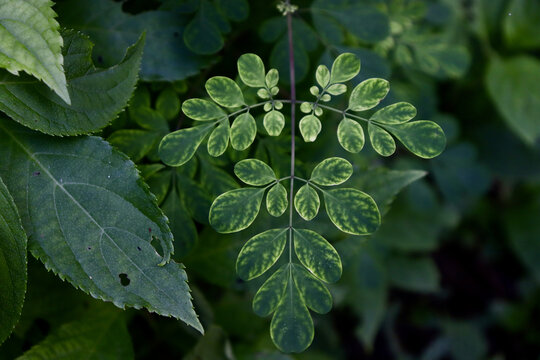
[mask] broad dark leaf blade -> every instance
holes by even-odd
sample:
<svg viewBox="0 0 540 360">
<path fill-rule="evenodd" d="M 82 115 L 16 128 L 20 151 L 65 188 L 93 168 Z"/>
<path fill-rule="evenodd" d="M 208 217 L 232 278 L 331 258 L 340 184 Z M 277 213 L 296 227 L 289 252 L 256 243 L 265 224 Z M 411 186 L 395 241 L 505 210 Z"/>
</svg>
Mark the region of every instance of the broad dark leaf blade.
<svg viewBox="0 0 540 360">
<path fill-rule="evenodd" d="M 32 129 L 53 135 L 76 135 L 95 132 L 108 125 L 127 104 L 135 87 L 137 81 L 145 40 L 143 36 L 132 46 L 127 51 L 125 56 L 118 65 L 105 69 L 96 69 L 91 61 L 92 45 L 88 39 L 82 35 L 73 31 L 65 31 L 64 36 L 64 45 L 63 50 L 69 95 L 71 99 L 71 105 L 67 104 L 55 94 L 46 86 L 26 76 L 16 77 L 4 71 L 0 71 L 0 110 L 18 122 Z"/>
<path fill-rule="evenodd" d="M 17 209 L 13 200 L 1 178 L 0 179 L 0 283 L 2 287 L 2 291 L 0 291 L 0 345 L 9 336 L 19 319 L 22 309 L 26 292 L 27 272 L 27 259 L 26 255 L 27 239 L 20 220 Z"/>
<path fill-rule="evenodd" d="M 132 162 L 100 138 L 87 137 L 56 139 L 23 128 L 7 120 L 0 120 L 0 142 L 5 145 L 0 149 L 0 174 L 5 180 L 21 213 L 24 227 L 30 238 L 29 246 L 32 253 L 62 278 L 94 297 L 112 302 L 119 307 L 131 306 L 137 308 L 144 307 L 159 314 L 178 318 L 202 332 L 202 327 L 193 309 L 186 274 L 182 265 L 169 260 L 173 251 L 171 234 L 166 218 L 156 204 L 154 196 L 150 194 Z M 163 252 L 162 257 L 151 244 L 152 238 L 156 238 Z"/>
</svg>

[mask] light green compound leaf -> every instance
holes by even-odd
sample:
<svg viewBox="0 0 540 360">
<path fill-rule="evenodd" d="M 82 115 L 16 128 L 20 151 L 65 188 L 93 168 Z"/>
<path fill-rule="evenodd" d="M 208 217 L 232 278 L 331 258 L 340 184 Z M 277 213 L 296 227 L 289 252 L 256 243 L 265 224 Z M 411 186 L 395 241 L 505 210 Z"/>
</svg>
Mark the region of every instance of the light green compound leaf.
<svg viewBox="0 0 540 360">
<path fill-rule="evenodd" d="M 118 311 L 92 309 L 91 314 L 87 314 L 81 319 L 64 324 L 52 332 L 42 341 L 35 345 L 16 360 L 53 360 L 57 359 L 72 360 L 93 360 L 134 359 L 134 351 L 130 335 L 122 312 Z"/>
<path fill-rule="evenodd" d="M 412 105 L 408 103 L 404 102 L 400 102 L 385 107 L 377 111 L 370 119 L 384 124 L 398 124 L 405 123 L 409 121 L 415 117 L 417 113 L 416 108 Z"/>
<path fill-rule="evenodd" d="M 446 138 L 444 133 L 440 126 L 431 121 L 421 120 L 398 125 L 386 126 L 387 130 L 391 132 L 406 148 L 416 155 L 426 159 L 430 159 L 437 156 L 442 153 L 446 145 Z"/>
<path fill-rule="evenodd" d="M 330 186 L 338 185 L 343 183 L 349 179 L 353 172 L 353 167 L 347 160 L 337 157 L 333 157 L 324 160 L 313 169 L 310 180 L 311 181 L 319 185 Z"/>
<path fill-rule="evenodd" d="M 293 229 L 294 237 L 294 246 L 296 255 L 302 264 L 312 273 L 320 279 L 328 283 L 334 283 L 340 279 L 342 272 L 342 267 L 341 260 L 338 253 L 330 243 L 320 235 L 312 230 L 304 229 Z"/>
<path fill-rule="evenodd" d="M 164 163 L 170 166 L 181 166 L 191 159 L 204 139 L 212 129 L 213 124 L 209 125 L 204 125 L 178 130 L 167 135 L 162 139 L 159 148 L 159 156 Z"/>
<path fill-rule="evenodd" d="M 19 319 L 22 309 L 26 292 L 27 272 L 27 260 L 26 255 L 27 241 L 16 206 L 1 178 L 0 179 L 0 283 L 2 287 L 0 294 L 0 345 L 9 336 Z"/>
<path fill-rule="evenodd" d="M 210 209 L 209 218 L 210 223 L 215 230 L 221 233 L 231 233 L 240 231 L 250 226 L 258 215 L 264 192 L 264 188 L 242 188 L 229 191 L 217 197 L 214 201 Z"/>
<path fill-rule="evenodd" d="M 232 108 L 238 107 L 245 105 L 244 98 L 242 92 L 240 88 L 234 81 L 229 78 L 221 76 L 217 76 L 211 78 L 207 80 L 205 87 L 210 97 L 218 104 L 225 107 Z"/>
<path fill-rule="evenodd" d="M 260 57 L 254 54 L 243 54 L 238 60 L 237 65 L 238 69 L 238 73 L 241 79 L 247 86 L 254 87 L 258 88 L 265 87 L 265 71 L 264 64 Z"/>
<path fill-rule="evenodd" d="M 349 152 L 354 153 L 360 152 L 363 148 L 365 143 L 365 139 L 364 132 L 362 127 L 359 123 L 354 120 L 348 118 L 344 118 L 338 126 L 337 134 L 338 140 L 340 144 L 343 148 Z"/>
<path fill-rule="evenodd" d="M 231 144 L 234 149 L 240 151 L 246 150 L 254 141 L 257 133 L 257 127 L 256 122 L 252 115 L 248 113 L 243 113 L 237 117 L 233 122 L 231 129 Z"/>
<path fill-rule="evenodd" d="M 236 264 L 236 269 L 239 277 L 246 281 L 256 278 L 266 272 L 279 258 L 283 252 L 287 239 L 288 227 L 281 229 L 271 229 L 250 238 L 242 248 L 238 256 Z"/>
<path fill-rule="evenodd" d="M 255 186 L 259 186 L 266 185 L 273 181 L 277 180 L 274 172 L 271 167 L 264 162 L 260 160 L 256 159 L 246 159 L 239 162 L 235 165 L 234 171 L 236 176 L 245 183 L 249 185 Z"/>
<path fill-rule="evenodd" d="M 266 75 L 265 79 L 266 85 L 269 88 L 271 88 L 276 87 L 279 81 L 279 73 L 277 69 L 270 69 Z"/>
<path fill-rule="evenodd" d="M 259 316 L 264 317 L 270 315 L 276 309 L 282 298 L 286 288 L 290 274 L 290 264 L 285 264 L 264 282 L 255 295 L 252 303 L 254 312 Z"/>
<path fill-rule="evenodd" d="M 369 195 L 359 190 L 351 188 L 346 188 L 342 189 L 335 189 L 327 191 L 323 191 L 327 213 L 331 221 L 335 224 L 337 228 L 344 232 L 356 235 L 366 235 L 375 232 L 381 223 L 380 214 L 377 205 Z"/>
<path fill-rule="evenodd" d="M 294 205 L 296 210 L 300 216 L 304 219 L 308 221 L 312 220 L 317 214 L 319 210 L 320 204 L 320 200 L 316 191 L 310 185 L 306 184 L 299 189 L 294 198 Z"/>
<path fill-rule="evenodd" d="M 218 157 L 224 153 L 228 147 L 230 135 L 230 128 L 228 120 L 225 120 L 220 123 L 212 132 L 208 140 L 207 145 L 207 149 L 209 154 L 214 157 Z"/>
<path fill-rule="evenodd" d="M 490 61 L 485 78 L 486 86 L 489 93 L 497 109 L 502 116 L 509 128 L 523 140 L 527 144 L 532 146 L 540 137 L 540 101 L 537 95 L 540 91 L 540 61 L 536 58 L 529 56 L 519 56 L 507 59 L 494 58 Z"/>
<path fill-rule="evenodd" d="M 388 80 L 377 78 L 373 78 L 365 80 L 359 84 L 352 90 L 349 101 L 349 109 L 356 111 L 363 111 L 368 110 L 376 106 L 385 98 L 388 93 L 390 88 Z"/>
<path fill-rule="evenodd" d="M 303 137 L 305 142 L 314 142 L 316 139 L 322 128 L 321 122 L 316 116 L 312 115 L 306 115 L 300 120 L 299 125 L 300 131 Z"/>
<path fill-rule="evenodd" d="M 5 144 L 0 150 L 0 174 L 10 189 L 21 215 L 23 225 L 29 236 L 29 246 L 31 253 L 62 278 L 96 298 L 112 302 L 121 309 L 127 306 L 138 308 L 144 307 L 159 314 L 178 318 L 202 332 L 202 327 L 193 309 L 186 274 L 182 265 L 169 260 L 173 250 L 173 238 L 164 216 L 132 162 L 98 137 L 52 138 L 23 128 L 10 121 L 0 120 L 0 143 Z M 162 257 L 150 242 L 158 241 L 163 251 Z"/>
<path fill-rule="evenodd" d="M 271 187 L 267 194 L 266 202 L 267 209 L 271 216 L 277 217 L 281 216 L 286 210 L 288 205 L 287 192 L 285 188 L 280 182 Z"/>
<path fill-rule="evenodd" d="M 275 345 L 282 351 L 288 353 L 298 353 L 304 351 L 312 342 L 314 335 L 314 328 L 311 316 L 293 279 L 289 279 L 282 298 L 276 309 L 270 325 L 270 329 L 271 337 Z M 289 268 L 288 272 L 293 270 Z"/>
<path fill-rule="evenodd" d="M 337 83 L 342 83 L 350 80 L 356 76 L 360 71 L 361 64 L 359 59 L 354 54 L 350 53 L 343 53 L 336 58 L 332 66 L 331 74 L 330 83 L 334 84 Z"/>
<path fill-rule="evenodd" d="M 63 50 L 68 88 L 71 100 L 71 106 L 65 103 L 44 85 L 37 82 L 27 76 L 16 77 L 0 70 L 0 109 L 16 121 L 30 128 L 53 135 L 77 135 L 96 131 L 108 125 L 126 105 L 131 96 L 138 78 L 138 74 L 145 41 L 143 35 L 135 45 L 128 49 L 124 58 L 118 65 L 105 69 L 96 69 L 91 61 L 92 43 L 85 37 L 73 31 L 65 31 L 64 36 L 64 45 Z"/>
<path fill-rule="evenodd" d="M 15 0 L 0 0 L 0 13 L 2 17 L 0 21 L 0 68 L 4 68 L 14 75 L 18 75 L 18 71 L 24 71 L 45 83 L 67 104 L 71 103 L 70 96 L 68 92 L 63 66 L 64 61 L 61 50 L 63 43 L 62 37 L 59 32 L 59 23 L 55 20 L 56 14 L 52 9 L 53 2 L 49 0 L 29 0 L 25 1 Z"/>
<path fill-rule="evenodd" d="M 375 124 L 370 122 L 368 126 L 368 130 L 370 141 L 374 150 L 382 156 L 386 157 L 392 155 L 396 149 L 396 145 L 394 140 L 392 136 L 385 130 Z"/>
<path fill-rule="evenodd" d="M 317 82 L 323 89 L 329 84 L 330 80 L 330 72 L 328 68 L 324 65 L 319 65 L 316 71 L 316 78 Z"/>
<path fill-rule="evenodd" d="M 318 279 L 302 266 L 296 264 L 292 264 L 292 272 L 295 283 L 307 306 L 314 311 L 320 314 L 328 313 L 331 309 L 333 301 L 330 293 L 326 286 Z"/>
<path fill-rule="evenodd" d="M 326 91 L 328 94 L 336 96 L 340 95 L 346 92 L 347 90 L 347 86 L 343 84 L 334 84 L 330 86 L 329 86 L 327 90 Z M 327 96 L 329 95 L 325 94 L 321 99 L 322 100 Z M 328 97 L 327 99 L 329 100 L 332 99 Z"/>
<path fill-rule="evenodd" d="M 264 115 L 263 124 L 266 130 L 270 136 L 279 136 L 285 125 L 285 120 L 284 116 L 280 111 L 273 110 Z"/>
<path fill-rule="evenodd" d="M 203 121 L 208 121 L 213 120 L 220 119 L 227 116 L 226 112 L 216 104 L 210 101 L 202 99 L 195 98 L 186 100 L 182 105 L 182 110 L 185 115 L 190 118 L 194 120 Z"/>
</svg>

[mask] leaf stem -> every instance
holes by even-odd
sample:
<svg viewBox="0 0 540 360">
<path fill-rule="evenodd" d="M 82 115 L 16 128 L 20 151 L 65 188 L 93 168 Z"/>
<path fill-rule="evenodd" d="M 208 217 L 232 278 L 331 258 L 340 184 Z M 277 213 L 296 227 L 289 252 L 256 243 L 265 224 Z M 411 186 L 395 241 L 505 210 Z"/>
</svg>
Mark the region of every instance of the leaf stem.
<svg viewBox="0 0 540 360">
<path fill-rule="evenodd" d="M 292 20 L 292 15 L 289 11 L 287 14 L 287 27 L 289 51 L 290 90 L 291 96 L 291 160 L 290 177 L 289 218 L 289 227 L 290 231 L 289 238 L 289 263 L 292 263 L 292 235 L 293 213 L 293 197 L 294 185 L 295 163 L 295 117 L 296 95 L 295 72 L 293 37 Z M 285 4 L 290 5 L 290 0 L 287 0 Z"/>
</svg>

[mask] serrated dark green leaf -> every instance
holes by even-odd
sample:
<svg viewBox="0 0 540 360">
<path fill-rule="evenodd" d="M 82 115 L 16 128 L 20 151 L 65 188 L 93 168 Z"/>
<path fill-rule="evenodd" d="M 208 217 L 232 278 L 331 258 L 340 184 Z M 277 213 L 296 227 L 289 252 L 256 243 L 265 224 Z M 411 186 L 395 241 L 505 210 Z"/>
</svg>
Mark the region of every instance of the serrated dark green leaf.
<svg viewBox="0 0 540 360">
<path fill-rule="evenodd" d="M 308 221 L 313 219 L 317 214 L 319 210 L 320 204 L 320 200 L 316 191 L 310 185 L 306 184 L 299 189 L 294 197 L 294 205 L 296 210 L 300 216 L 304 219 Z"/>
<path fill-rule="evenodd" d="M 263 124 L 266 130 L 270 136 L 279 136 L 285 125 L 285 120 L 284 116 L 280 111 L 273 110 L 264 115 Z"/>
<path fill-rule="evenodd" d="M 341 260 L 338 253 L 330 243 L 320 235 L 312 230 L 304 229 L 293 229 L 294 237 L 294 247 L 296 255 L 302 264 L 312 273 L 320 279 L 328 283 L 334 283 L 340 279 L 342 272 L 342 267 Z"/>
<path fill-rule="evenodd" d="M 288 206 L 287 191 L 281 183 L 277 183 L 271 187 L 267 194 L 266 202 L 267 209 L 271 216 L 277 217 L 281 216 L 286 210 Z"/>
<path fill-rule="evenodd" d="M 368 132 L 371 144 L 374 150 L 379 154 L 386 157 L 391 155 L 395 152 L 396 148 L 395 140 L 393 138 L 387 131 L 380 127 L 370 122 L 368 126 Z"/>
<path fill-rule="evenodd" d="M 333 63 L 331 71 L 330 84 L 342 83 L 348 81 L 355 77 L 360 71 L 361 64 L 359 59 L 354 54 L 350 53 L 343 53 L 337 57 Z"/>
<path fill-rule="evenodd" d="M 52 138 L 23 128 L 3 118 L 0 122 L 0 141 L 6 147 L 0 147 L 0 174 L 11 191 L 30 239 L 29 246 L 32 253 L 62 278 L 67 280 L 75 286 L 97 298 L 112 302 L 119 307 L 131 306 L 137 308 L 144 307 L 159 314 L 178 318 L 202 332 L 202 327 L 193 309 L 186 275 L 182 265 L 168 260 L 173 251 L 172 236 L 165 217 L 140 177 L 133 163 L 98 137 Z M 163 256 L 159 255 L 151 242 L 158 241 L 163 251 Z"/>
<path fill-rule="evenodd" d="M 347 160 L 337 157 L 334 157 L 323 160 L 313 169 L 310 180 L 311 181 L 319 185 L 328 186 L 335 186 L 343 183 L 349 179 L 353 172 L 353 167 Z"/>
<path fill-rule="evenodd" d="M 321 122 L 316 116 L 312 115 L 306 115 L 300 120 L 299 125 L 300 131 L 302 135 L 305 142 L 314 142 L 316 139 L 322 128 Z"/>
<path fill-rule="evenodd" d="M 366 235 L 372 233 L 377 230 L 381 220 L 379 211 L 377 205 L 369 195 L 359 190 L 351 188 L 346 188 L 342 189 L 334 189 L 323 192 L 327 214 L 336 227 L 344 232 L 357 235 Z"/>
<path fill-rule="evenodd" d="M 260 57 L 254 54 L 248 53 L 250 54 L 243 54 L 238 60 L 237 65 L 238 69 L 238 73 L 242 81 L 247 85 L 251 87 L 260 88 L 265 87 L 266 83 L 265 78 L 265 69 L 264 64 Z"/>
<path fill-rule="evenodd" d="M 218 104 L 225 107 L 232 108 L 238 107 L 245 105 L 244 98 L 242 92 L 240 88 L 234 81 L 229 78 L 221 76 L 216 76 L 211 78 L 206 81 L 205 87 L 210 97 Z"/>
<path fill-rule="evenodd" d="M 349 109 L 356 111 L 363 111 L 368 110 L 376 106 L 385 98 L 388 93 L 390 88 L 388 80 L 377 78 L 373 78 L 365 80 L 356 86 L 352 91 L 349 100 Z"/>
<path fill-rule="evenodd" d="M 209 216 L 210 223 L 215 230 L 221 233 L 230 233 L 240 231 L 250 226 L 258 215 L 264 192 L 264 188 L 242 188 L 229 191 L 217 197 L 214 201 L 210 209 Z"/>
<path fill-rule="evenodd" d="M 237 258 L 236 267 L 237 272 L 240 278 L 247 281 L 255 278 L 265 273 L 279 258 L 283 252 L 287 239 L 288 228 L 272 229 L 263 232 L 250 238 L 242 248 Z"/>
<path fill-rule="evenodd" d="M 354 120 L 348 118 L 344 118 L 338 126 L 337 134 L 338 140 L 341 146 L 346 150 L 352 153 L 356 153 L 360 152 L 363 148 L 365 143 L 365 137 L 364 132 L 362 127 L 359 123 Z"/>
<path fill-rule="evenodd" d="M 408 123 L 385 126 L 404 146 L 414 154 L 425 159 L 430 159 L 441 154 L 446 146 L 446 138 L 442 128 L 433 121 L 419 120 L 421 121 L 408 122 Z"/>
<path fill-rule="evenodd" d="M 250 113 L 244 113 L 235 118 L 231 127 L 231 144 L 234 149 L 240 151 L 246 150 L 253 142 L 256 136 L 257 132 L 257 128 L 256 121 Z"/>
<path fill-rule="evenodd" d="M 108 125 L 126 105 L 136 85 L 144 44 L 144 36 L 139 39 L 136 44 L 129 48 L 119 64 L 107 69 L 99 69 L 95 68 L 90 58 L 92 50 L 92 45 L 88 39 L 73 31 L 65 31 L 64 36 L 64 45 L 63 50 L 66 74 L 71 102 L 71 106 L 65 103 L 44 85 L 37 82 L 26 76 L 17 77 L 0 70 L 0 110 L 18 122 L 30 128 L 54 135 L 75 135 L 94 132 Z"/>
<path fill-rule="evenodd" d="M 0 9 L 3 16 L 0 20 L 0 68 L 5 68 L 11 73 L 17 76 L 19 71 L 23 71 L 44 82 L 67 104 L 71 102 L 67 87 L 65 74 L 63 68 L 64 61 L 61 50 L 63 44 L 62 37 L 59 32 L 59 24 L 55 19 L 56 15 L 52 8 L 53 2 L 49 0 L 31 0 L 27 1 L 9 0 L 0 0 Z"/>
<path fill-rule="evenodd" d="M 228 120 L 224 120 L 213 130 L 209 138 L 207 143 L 207 147 L 208 153 L 212 156 L 217 157 L 222 155 L 227 149 L 229 143 L 230 135 L 230 126 Z"/>
<path fill-rule="evenodd" d="M 270 325 L 270 329 L 271 337 L 275 345 L 282 351 L 288 353 L 294 352 L 297 353 L 304 351 L 312 342 L 314 334 L 313 322 L 310 314 L 294 282 L 290 277 L 290 267 L 287 272 L 289 277 L 282 299 L 276 309 Z"/>
<path fill-rule="evenodd" d="M 178 130 L 163 137 L 159 146 L 159 156 L 164 163 L 170 166 L 181 166 L 191 159 L 204 139 L 212 129 L 214 125 L 210 124 L 211 125 L 202 125 L 194 127 Z"/>
<path fill-rule="evenodd" d="M 0 293 L 0 345 L 9 336 L 19 319 L 22 309 L 26 292 L 27 272 L 27 259 L 26 255 L 27 241 L 16 206 L 9 192 L 0 177 L 0 284 L 2 284 L 2 290 Z"/>
<path fill-rule="evenodd" d="M 249 185 L 258 186 L 266 185 L 273 181 L 277 180 L 274 172 L 271 167 L 264 162 L 260 160 L 256 159 L 246 159 L 237 163 L 234 168 L 235 175 L 241 180 L 245 183 Z"/>
<path fill-rule="evenodd" d="M 405 123 L 409 121 L 415 117 L 417 113 L 416 108 L 412 105 L 408 103 L 404 102 L 400 102 L 385 107 L 377 111 L 370 119 L 384 124 L 398 124 Z"/>
<path fill-rule="evenodd" d="M 259 316 L 264 317 L 270 315 L 276 309 L 282 298 L 286 288 L 290 274 L 290 264 L 285 264 L 267 279 L 259 289 L 255 295 L 252 303 L 254 312 Z"/>
<path fill-rule="evenodd" d="M 185 101 L 182 105 L 182 110 L 185 115 L 190 118 L 194 120 L 203 121 L 207 121 L 219 119 L 227 116 L 226 112 L 216 104 L 210 101 L 202 99 L 194 98 Z"/>
<path fill-rule="evenodd" d="M 302 266 L 296 264 L 292 264 L 292 274 L 297 287 L 308 308 L 320 314 L 328 313 L 331 309 L 333 301 L 332 302 L 332 297 L 326 286 L 318 279 Z"/>
</svg>

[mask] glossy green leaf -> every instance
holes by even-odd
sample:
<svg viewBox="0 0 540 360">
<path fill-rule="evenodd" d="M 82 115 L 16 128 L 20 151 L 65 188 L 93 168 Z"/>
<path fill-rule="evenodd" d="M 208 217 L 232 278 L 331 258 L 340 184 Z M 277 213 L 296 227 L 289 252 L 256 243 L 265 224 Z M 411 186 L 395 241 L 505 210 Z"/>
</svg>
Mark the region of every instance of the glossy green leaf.
<svg viewBox="0 0 540 360">
<path fill-rule="evenodd" d="M 344 232 L 357 235 L 366 235 L 376 231 L 381 221 L 379 211 L 377 205 L 369 195 L 359 190 L 351 188 L 345 188 L 343 189 L 334 189 L 323 192 L 327 213 L 331 221 L 335 224 L 337 228 Z"/>
<path fill-rule="evenodd" d="M 319 185 L 330 186 L 338 185 L 343 183 L 349 179 L 353 172 L 353 167 L 347 160 L 337 157 L 334 157 L 323 160 L 313 169 L 310 180 L 311 181 Z"/>
<path fill-rule="evenodd" d="M 317 214 L 319 210 L 320 204 L 320 200 L 316 190 L 309 185 L 305 184 L 298 190 L 294 198 L 294 205 L 296 210 L 300 216 L 304 219 L 308 221 L 313 219 Z"/>
<path fill-rule="evenodd" d="M 252 303 L 254 312 L 259 316 L 264 317 L 270 315 L 276 309 L 282 298 L 286 288 L 290 274 L 290 264 L 285 264 L 280 268 L 264 282 L 255 295 Z"/>
<path fill-rule="evenodd" d="M 509 128 L 516 134 L 526 143 L 530 145 L 534 144 L 540 137 L 540 101 L 536 95 L 540 92 L 540 61 L 536 58 L 528 56 L 520 56 L 507 59 L 496 58 L 492 58 L 489 64 L 485 78 L 487 89 L 498 111 L 502 116 Z"/>
<path fill-rule="evenodd" d="M 0 120 L 0 143 L 7 145 L 0 148 L 0 174 L 10 189 L 21 215 L 23 225 L 29 236 L 29 246 L 33 254 L 63 279 L 95 297 L 112 302 L 119 307 L 129 306 L 139 308 L 144 307 L 159 314 L 178 318 L 202 332 L 202 327 L 193 309 L 186 275 L 182 265 L 169 260 L 173 250 L 173 238 L 165 217 L 140 177 L 133 163 L 98 137 L 52 138 L 23 128 L 10 121 Z M 162 257 L 152 245 L 151 241 L 157 241 L 163 252 Z"/>
<path fill-rule="evenodd" d="M 121 311 L 104 307 L 90 310 L 80 319 L 66 323 L 53 331 L 44 339 L 32 347 L 16 360 L 52 360 L 56 359 L 73 360 L 83 359 L 87 360 L 134 359 L 134 351 L 130 335 L 128 331 L 124 315 Z"/>
<path fill-rule="evenodd" d="M 334 84 L 337 83 L 342 83 L 350 80 L 356 76 L 360 71 L 361 64 L 359 59 L 354 54 L 350 53 L 343 53 L 337 57 L 333 63 L 331 71 L 330 83 Z"/>
<path fill-rule="evenodd" d="M 217 197 L 214 201 L 210 209 L 209 216 L 210 223 L 215 230 L 221 233 L 231 233 L 240 231 L 250 226 L 258 215 L 264 192 L 264 188 L 242 188 L 229 191 Z"/>
<path fill-rule="evenodd" d="M 328 68 L 324 65 L 320 65 L 317 67 L 316 74 L 316 78 L 317 82 L 323 89 L 329 84 L 330 80 L 330 72 Z"/>
<path fill-rule="evenodd" d="M 271 167 L 264 162 L 260 160 L 256 159 L 246 159 L 237 163 L 234 168 L 235 175 L 241 180 L 245 183 L 249 185 L 258 186 L 266 185 L 273 181 L 277 180 L 274 172 Z"/>
<path fill-rule="evenodd" d="M 305 142 L 314 142 L 316 139 L 322 128 L 321 122 L 316 116 L 312 115 L 306 115 L 300 120 L 299 125 L 300 131 L 303 137 Z"/>
<path fill-rule="evenodd" d="M 231 128 L 231 145 L 235 150 L 242 151 L 248 148 L 253 142 L 256 136 L 257 132 L 257 126 L 255 120 L 251 114 L 247 113 L 244 113 L 235 118 Z"/>
<path fill-rule="evenodd" d="M 55 19 L 56 15 L 52 8 L 53 2 L 48 0 L 31 0 L 27 1 L 9 0 L 0 0 L 0 12 L 4 15 L 0 20 L 0 68 L 5 68 L 11 73 L 17 76 L 19 71 L 23 71 L 44 82 L 66 103 L 71 104 L 63 68 L 64 60 L 61 51 L 63 43 L 62 37 L 59 32 L 59 24 Z"/>
<path fill-rule="evenodd" d="M 270 329 L 271 337 L 275 345 L 282 351 L 288 353 L 294 352 L 296 353 L 304 351 L 312 342 L 314 335 L 314 330 L 312 318 L 294 282 L 289 279 L 281 301 L 277 307 L 271 322 Z"/>
<path fill-rule="evenodd" d="M 340 279 L 342 272 L 342 267 L 341 260 L 337 252 L 331 244 L 319 234 L 311 230 L 305 229 L 293 229 L 294 237 L 294 247 L 296 255 L 302 264 L 312 273 L 320 279 L 328 283 L 334 283 Z"/>
<path fill-rule="evenodd" d="M 265 231 L 249 239 L 243 247 L 238 256 L 236 264 L 236 269 L 240 278 L 247 281 L 255 278 L 266 272 L 279 258 L 283 252 L 287 241 L 288 227 L 281 229 L 273 229 Z"/>
<path fill-rule="evenodd" d="M 71 105 L 66 104 L 46 86 L 27 76 L 17 77 L 0 70 L 0 110 L 18 122 L 30 128 L 54 135 L 75 135 L 97 131 L 109 124 L 126 105 L 131 96 L 138 78 L 138 74 L 145 41 L 143 36 L 133 46 L 129 48 L 120 63 L 110 68 L 100 69 L 95 68 L 91 60 L 92 44 L 89 40 L 80 34 L 73 31 L 65 31 L 63 53 L 65 61 L 65 69 Z"/>
<path fill-rule="evenodd" d="M 281 183 L 277 183 L 271 187 L 267 194 L 266 202 L 267 209 L 271 216 L 277 217 L 281 216 L 286 210 L 288 206 L 287 190 L 285 188 Z"/>
<path fill-rule="evenodd" d="M 170 166 L 181 166 L 190 160 L 204 139 L 212 129 L 213 124 L 208 125 L 204 125 L 178 130 L 167 135 L 162 139 L 159 148 L 159 156 L 164 163 Z"/>
<path fill-rule="evenodd" d="M 227 116 L 226 112 L 216 104 L 210 101 L 202 99 L 194 98 L 185 101 L 182 105 L 182 110 L 185 115 L 190 118 L 194 120 L 204 121 L 208 121 L 222 118 Z"/>
<path fill-rule="evenodd" d="M 195 16 L 189 24 L 185 28 L 183 35 L 184 42 L 189 49 L 195 53 L 205 55 L 213 54 L 219 51 L 224 46 L 224 40 L 219 27 L 215 20 L 214 16 L 219 16 L 212 2 L 202 1 L 199 4 L 199 8 Z"/>
<path fill-rule="evenodd" d="M 412 105 L 408 103 L 404 102 L 400 102 L 385 107 L 377 111 L 370 119 L 384 124 L 398 124 L 405 123 L 409 121 L 415 117 L 417 113 L 416 108 Z"/>
<path fill-rule="evenodd" d="M 11 196 L 1 178 L 0 179 L 0 284 L 2 284 L 2 290 L 0 293 L 0 345 L 9 336 L 17 323 L 21 314 L 26 291 L 27 273 L 27 260 L 26 255 L 27 241 L 16 206 Z"/>
<path fill-rule="evenodd" d="M 389 156 L 393 154 L 396 150 L 396 146 L 395 142 L 393 138 L 387 131 L 380 127 L 370 122 L 368 126 L 368 130 L 370 141 L 374 150 L 382 156 Z"/>
<path fill-rule="evenodd" d="M 265 87 L 266 83 L 265 78 L 265 69 L 264 64 L 260 57 L 254 54 L 248 53 L 250 54 L 243 54 L 238 60 L 237 65 L 238 69 L 238 73 L 241 79 L 245 84 L 249 86 L 258 88 Z"/>
<path fill-rule="evenodd" d="M 352 90 L 349 101 L 349 109 L 356 111 L 363 111 L 368 110 L 378 105 L 380 101 L 384 99 L 388 93 L 390 88 L 389 82 L 386 80 L 378 78 L 374 78 L 365 80 L 359 84 Z"/>
<path fill-rule="evenodd" d="M 292 274 L 297 287 L 308 308 L 320 314 L 328 313 L 331 309 L 333 301 L 330 293 L 326 286 L 318 279 L 302 266 L 293 263 L 292 268 Z"/>
<path fill-rule="evenodd" d="M 512 0 L 506 10 L 509 15 L 504 17 L 503 26 L 503 33 L 506 45 L 513 49 L 529 49 L 540 48 L 540 3 L 535 0 Z"/>
<path fill-rule="evenodd" d="M 442 153 L 446 145 L 446 138 L 444 133 L 440 126 L 431 121 L 421 120 L 398 125 L 386 126 L 387 130 L 391 132 L 406 148 L 416 155 L 423 158 L 428 159 L 435 157 Z"/>
<path fill-rule="evenodd" d="M 230 133 L 230 128 L 229 121 L 225 120 L 220 123 L 211 133 L 207 143 L 207 147 L 208 153 L 212 156 L 217 157 L 223 154 L 227 149 L 229 143 Z"/>
<path fill-rule="evenodd" d="M 364 132 L 362 127 L 359 123 L 354 120 L 348 118 L 344 118 L 338 125 L 337 135 L 340 145 L 346 150 L 352 153 L 356 153 L 360 152 L 363 148 L 365 143 L 365 139 Z"/>
<path fill-rule="evenodd" d="M 264 115 L 263 124 L 266 130 L 270 136 L 279 136 L 285 125 L 285 120 L 284 116 L 280 111 L 273 110 Z"/>
<path fill-rule="evenodd" d="M 229 78 L 221 76 L 217 76 L 211 78 L 206 81 L 205 87 L 210 97 L 218 104 L 222 106 L 231 108 L 238 107 L 245 105 L 244 98 L 242 92 L 240 88 L 234 81 Z"/>
</svg>

